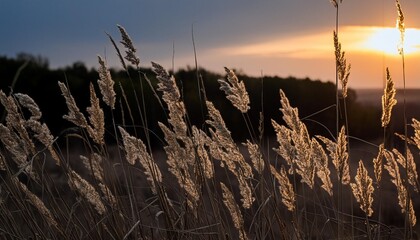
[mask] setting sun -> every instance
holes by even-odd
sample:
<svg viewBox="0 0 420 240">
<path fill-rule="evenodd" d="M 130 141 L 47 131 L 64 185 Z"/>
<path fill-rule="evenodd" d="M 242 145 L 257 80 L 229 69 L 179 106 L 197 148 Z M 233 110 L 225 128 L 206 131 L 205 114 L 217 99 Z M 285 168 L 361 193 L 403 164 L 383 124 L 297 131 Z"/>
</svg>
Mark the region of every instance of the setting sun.
<svg viewBox="0 0 420 240">
<path fill-rule="evenodd" d="M 377 51 L 382 52 L 389 55 L 398 55 L 398 46 L 400 42 L 400 33 L 398 29 L 392 28 L 375 27 L 371 29 L 371 32 L 367 38 L 363 43 L 361 47 L 369 51 Z M 404 48 L 404 53 L 407 54 L 420 53 L 420 29 L 409 28 L 411 29 L 406 29 L 405 35 Z"/>
</svg>

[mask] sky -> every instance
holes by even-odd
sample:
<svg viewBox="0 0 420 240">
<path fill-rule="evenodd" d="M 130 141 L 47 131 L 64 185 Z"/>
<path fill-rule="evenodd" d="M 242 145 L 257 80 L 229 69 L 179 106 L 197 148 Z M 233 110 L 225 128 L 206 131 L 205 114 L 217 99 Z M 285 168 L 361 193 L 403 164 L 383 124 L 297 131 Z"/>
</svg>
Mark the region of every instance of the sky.
<svg viewBox="0 0 420 240">
<path fill-rule="evenodd" d="M 67 66 L 80 60 L 90 67 L 97 67 L 97 54 L 103 56 L 110 67 L 119 67 L 119 61 L 106 33 L 111 35 L 117 40 L 121 39 L 116 24 L 122 25 L 130 35 L 137 49 L 143 67 L 151 67 L 150 61 L 154 61 L 171 70 L 173 64 L 176 69 L 194 65 L 193 34 L 199 66 L 215 72 L 223 73 L 224 66 L 236 69 L 253 76 L 277 75 L 282 77 L 293 76 L 302 78 L 307 77 L 324 81 L 335 81 L 335 67 L 333 37 L 336 10 L 328 0 L 141 0 L 112 0 L 90 1 L 74 0 L 70 1 L 58 0 L 0 0 L 0 55 L 12 57 L 21 52 L 30 53 L 48 58 L 52 68 Z M 355 88 L 382 88 L 385 71 L 385 67 L 389 67 L 392 76 L 398 88 L 402 86 L 402 58 L 396 50 L 400 35 L 395 29 L 397 12 L 394 0 L 344 0 L 339 6 L 339 39 L 346 54 L 347 62 L 351 64 L 349 86 Z M 401 0 L 407 30 L 405 38 L 405 70 L 407 87 L 420 88 L 420 8 L 420 0 Z"/>
</svg>

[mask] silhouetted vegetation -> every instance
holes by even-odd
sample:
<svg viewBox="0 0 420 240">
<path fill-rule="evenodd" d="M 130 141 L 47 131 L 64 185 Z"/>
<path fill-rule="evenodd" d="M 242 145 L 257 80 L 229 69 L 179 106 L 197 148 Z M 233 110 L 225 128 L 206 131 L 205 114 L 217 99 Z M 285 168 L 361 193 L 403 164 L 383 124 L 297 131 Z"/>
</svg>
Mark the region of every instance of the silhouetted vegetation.
<svg viewBox="0 0 420 240">
<path fill-rule="evenodd" d="M 97 83 L 98 75 L 96 69 L 89 69 L 81 62 L 76 62 L 70 66 L 53 70 L 49 68 L 48 60 L 42 57 L 25 54 L 20 54 L 15 58 L 0 57 L 0 87 L 6 94 L 11 91 L 25 93 L 31 96 L 39 105 L 43 113 L 43 118 L 55 135 L 72 126 L 61 117 L 67 112 L 64 99 L 59 92 L 58 81 L 67 82 L 70 90 L 75 97 L 79 107 L 83 112 L 89 104 L 89 92 L 84 90 L 89 88 L 89 82 Z M 282 122 L 279 111 L 280 103 L 278 99 L 279 89 L 283 90 L 296 107 L 309 128 L 311 134 L 319 134 L 330 136 L 329 131 L 335 132 L 335 85 L 329 82 L 291 77 L 284 78 L 275 76 L 254 77 L 238 74 L 239 79 L 243 80 L 249 93 L 251 102 L 251 109 L 248 113 L 253 126 L 258 126 L 260 113 L 263 112 L 265 129 L 267 134 L 273 134 L 271 119 Z M 189 67 L 173 73 L 182 92 L 189 115 L 189 122 L 200 127 L 206 117 L 203 103 L 205 98 L 213 102 L 223 115 L 227 116 L 225 120 L 235 139 L 242 140 L 249 134 L 240 112 L 235 111 L 224 95 L 217 80 L 225 76 L 200 68 L 198 72 L 199 79 L 204 85 L 205 93 L 199 90 L 197 71 Z M 157 121 L 166 122 L 165 113 L 162 112 L 158 102 L 147 84 L 138 80 L 140 75 L 140 79 L 149 78 L 152 84 L 156 88 L 156 80 L 150 69 L 141 69 L 140 73 L 129 67 L 129 75 L 125 71 L 113 69 L 111 74 L 116 84 L 116 90 L 122 97 L 120 85 L 125 89 L 129 105 L 135 103 L 134 90 L 141 99 L 140 92 L 144 92 L 147 109 L 148 128 L 159 136 L 160 132 Z M 377 126 L 380 119 L 380 109 L 362 105 L 356 101 L 357 97 L 355 90 L 350 90 L 347 99 L 349 130 L 348 134 L 365 139 L 371 139 L 380 136 L 382 130 Z M 120 119 L 128 126 L 145 127 L 138 125 L 140 116 L 137 109 L 132 109 L 133 121 L 129 115 L 122 116 L 119 107 L 115 112 L 116 119 Z M 118 99 L 118 105 L 123 107 L 125 112 L 127 104 L 124 99 Z"/>
</svg>

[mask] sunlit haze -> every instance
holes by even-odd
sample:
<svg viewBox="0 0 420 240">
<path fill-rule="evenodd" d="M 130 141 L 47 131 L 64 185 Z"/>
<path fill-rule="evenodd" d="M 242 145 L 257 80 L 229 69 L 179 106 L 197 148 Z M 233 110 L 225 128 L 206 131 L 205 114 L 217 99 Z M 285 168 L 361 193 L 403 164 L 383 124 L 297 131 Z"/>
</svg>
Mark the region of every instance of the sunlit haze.
<svg viewBox="0 0 420 240">
<path fill-rule="evenodd" d="M 398 29 L 394 28 L 376 27 L 370 27 L 366 29 L 368 35 L 366 39 L 360 47 L 361 49 L 365 49 L 368 51 L 375 51 L 383 53 L 390 55 L 395 55 L 399 54 L 397 46 L 400 44 L 401 35 Z M 409 28 L 405 32 L 405 39 L 403 48 L 406 55 L 413 54 L 420 54 L 420 29 Z"/>
</svg>

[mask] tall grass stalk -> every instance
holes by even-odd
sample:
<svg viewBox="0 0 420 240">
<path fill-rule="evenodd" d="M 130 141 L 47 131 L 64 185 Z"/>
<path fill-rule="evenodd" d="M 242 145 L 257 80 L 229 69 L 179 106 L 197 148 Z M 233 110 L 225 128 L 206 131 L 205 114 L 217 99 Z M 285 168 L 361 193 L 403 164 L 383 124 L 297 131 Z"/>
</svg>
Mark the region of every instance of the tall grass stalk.
<svg viewBox="0 0 420 240">
<path fill-rule="evenodd" d="M 339 110 L 340 112 L 339 89 L 339 83 L 338 85 L 339 77 L 339 64 L 340 64 L 337 57 L 337 47 L 335 50 L 336 55 L 335 68 L 335 74 L 336 96 L 335 94 L 336 100 L 336 139 L 338 139 L 339 133 L 340 117 Z M 338 225 L 337 223 L 338 231 L 338 238 L 340 238 L 342 234 L 341 217 L 340 217 L 342 210 L 342 187 L 339 183 L 338 190 L 338 205 L 337 203 L 338 209 Z M 339 29 L 339 4 L 342 3 L 342 0 L 332 0 L 330 1 L 336 9 L 335 20 L 334 42 L 334 44 L 336 43 L 335 39 L 338 39 Z"/>
<path fill-rule="evenodd" d="M 404 48 L 405 32 L 405 26 L 404 15 L 399 0 L 396 0 L 396 6 L 398 15 L 396 24 L 397 28 L 400 32 L 400 42 L 398 46 L 398 50 L 401 57 L 402 67 L 403 89 L 403 112 L 404 134 L 404 141 L 405 163 L 405 168 L 407 171 L 409 167 L 408 158 L 408 134 L 406 106 L 406 73 Z M 405 221 L 405 238 L 412 238 L 412 227 L 410 221 L 409 212 L 410 214 L 409 204 L 406 204 L 405 215 L 406 216 Z M 408 175 L 407 173 L 405 183 L 407 191 L 406 192 L 406 200 L 410 199 L 410 195 L 408 185 Z"/>
</svg>

